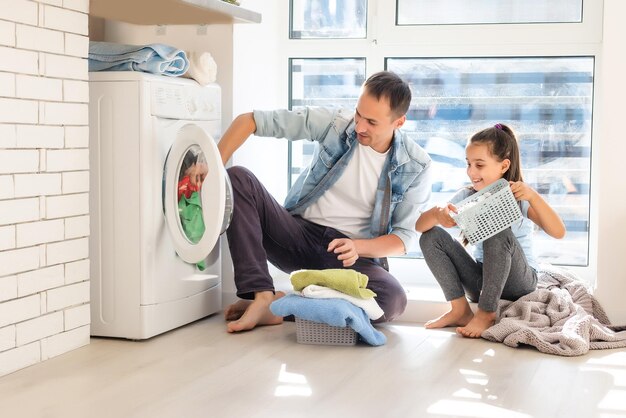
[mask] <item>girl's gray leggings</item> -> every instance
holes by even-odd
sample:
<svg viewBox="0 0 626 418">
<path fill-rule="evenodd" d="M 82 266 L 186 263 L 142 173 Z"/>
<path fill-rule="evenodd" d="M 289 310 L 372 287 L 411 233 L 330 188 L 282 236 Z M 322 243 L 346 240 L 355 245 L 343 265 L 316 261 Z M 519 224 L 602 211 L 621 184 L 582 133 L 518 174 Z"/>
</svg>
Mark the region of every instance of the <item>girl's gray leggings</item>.
<svg viewBox="0 0 626 418">
<path fill-rule="evenodd" d="M 441 227 L 435 227 L 421 234 L 420 245 L 426 262 L 442 289 L 447 301 L 457 299 L 465 295 L 473 302 L 478 302 L 478 307 L 487 313 L 496 311 L 499 299 L 516 300 L 536 289 L 537 277 L 535 270 L 529 266 L 522 248 L 509 227 L 483 242 L 483 263 L 475 261 L 461 244 Z"/>
</svg>

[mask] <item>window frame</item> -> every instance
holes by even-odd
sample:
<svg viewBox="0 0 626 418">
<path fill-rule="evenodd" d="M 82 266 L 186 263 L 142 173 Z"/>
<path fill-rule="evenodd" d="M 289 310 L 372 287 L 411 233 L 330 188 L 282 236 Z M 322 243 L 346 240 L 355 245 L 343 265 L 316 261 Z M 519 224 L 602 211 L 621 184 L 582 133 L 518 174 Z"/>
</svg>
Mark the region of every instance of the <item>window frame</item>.
<svg viewBox="0 0 626 418">
<path fill-rule="evenodd" d="M 510 24 L 522 24 L 531 23 L 535 24 L 556 23 L 578 23 L 582 21 L 583 15 L 583 0 L 576 0 L 580 2 L 580 9 L 578 9 L 581 13 L 579 20 L 571 21 L 564 20 L 556 21 L 539 20 L 532 22 L 530 21 L 526 22 L 520 21 L 504 22 L 498 23 L 500 22 L 454 22 L 440 23 L 439 25 L 459 25 L 482 24 L 499 24 L 503 23 Z M 399 23 L 398 13 L 396 16 L 396 25 L 401 26 L 433 25 L 437 25 L 436 23 L 427 22 L 423 23 Z M 446 7 L 454 7 L 454 1 L 465 3 L 463 0 L 450 0 L 442 3 Z M 516 6 L 522 6 L 523 2 L 525 7 L 532 7 L 532 4 L 527 4 L 524 0 L 520 0 Z M 403 0 L 396 0 L 396 8 L 399 8 L 399 3 Z M 484 10 L 477 10 L 480 14 Z M 469 7 L 473 6 L 470 2 Z"/>
<path fill-rule="evenodd" d="M 593 56 L 595 63 L 593 104 L 599 103 L 597 86 L 601 81 L 601 56 L 603 1 L 583 1 L 583 21 L 579 23 L 498 24 L 396 26 L 396 1 L 393 7 L 383 0 L 367 0 L 367 35 L 365 39 L 288 39 L 289 23 L 287 23 L 287 35 L 279 47 L 286 63 L 292 58 L 366 58 L 366 77 L 385 68 L 387 58 L 456 58 L 493 57 L 546 57 Z M 597 188 L 597 152 L 592 152 L 597 145 L 597 111 L 592 113 L 592 138 L 589 221 L 589 261 L 587 266 L 581 267 L 567 267 L 594 286 L 597 268 L 598 205 Z M 432 275 L 423 260 L 395 258 L 389 260 L 393 273 L 405 286 L 433 284 Z M 283 80 L 290 80 L 288 64 L 284 65 L 287 75 Z M 286 98 L 289 108 L 291 94 Z"/>
</svg>

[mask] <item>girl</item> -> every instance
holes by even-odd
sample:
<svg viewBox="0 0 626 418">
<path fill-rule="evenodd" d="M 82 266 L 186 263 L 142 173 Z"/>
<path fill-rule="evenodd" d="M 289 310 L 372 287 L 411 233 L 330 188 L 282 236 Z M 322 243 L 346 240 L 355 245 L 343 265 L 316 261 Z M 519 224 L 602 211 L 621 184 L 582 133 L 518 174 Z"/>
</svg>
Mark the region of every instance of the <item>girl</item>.
<svg viewBox="0 0 626 418">
<path fill-rule="evenodd" d="M 508 180 L 512 191 L 522 210 L 524 217 L 528 218 L 552 237 L 559 239 L 565 235 L 565 227 L 561 219 L 543 198 L 522 179 L 519 148 L 514 132 L 507 125 L 497 124 L 474 134 L 466 146 L 467 173 L 472 185 L 457 192 L 446 206 L 436 206 L 421 214 L 416 223 L 416 230 L 422 233 L 420 245 L 427 264 L 440 285 L 451 308 L 447 313 L 425 324 L 425 328 L 437 328 L 457 326 L 456 331 L 464 337 L 479 338 L 482 332 L 494 324 L 499 299 L 515 300 L 535 290 L 537 282 L 536 263 L 532 253 L 532 224 L 525 219 L 476 245 L 473 259 L 462 245 L 439 226 L 450 227 L 456 225 L 449 212 L 456 211 L 454 204 L 501 178 Z M 465 295 L 473 302 L 478 302 L 477 314 L 473 314 Z"/>
</svg>

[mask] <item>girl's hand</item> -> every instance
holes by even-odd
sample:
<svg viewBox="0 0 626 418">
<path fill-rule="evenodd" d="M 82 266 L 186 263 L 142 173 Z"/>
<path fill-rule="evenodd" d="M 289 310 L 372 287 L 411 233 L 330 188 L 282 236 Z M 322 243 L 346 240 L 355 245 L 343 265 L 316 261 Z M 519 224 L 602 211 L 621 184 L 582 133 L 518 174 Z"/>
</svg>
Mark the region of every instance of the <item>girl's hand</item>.
<svg viewBox="0 0 626 418">
<path fill-rule="evenodd" d="M 516 200 L 520 201 L 524 200 L 529 201 L 537 196 L 537 192 L 531 187 L 528 184 L 521 181 L 514 182 L 510 180 L 509 184 L 512 192 Z"/>
<path fill-rule="evenodd" d="M 458 213 L 456 207 L 450 203 L 447 204 L 434 206 L 420 215 L 416 222 L 415 227 L 416 231 L 423 233 L 438 225 L 447 228 L 453 227 L 457 224 L 450 215 L 450 212 Z"/>
<path fill-rule="evenodd" d="M 348 267 L 354 265 L 359 257 L 354 241 L 350 239 L 346 238 L 338 238 L 331 241 L 328 246 L 327 251 L 333 253 L 338 254 L 337 259 L 343 263 L 343 267 Z"/>
<path fill-rule="evenodd" d="M 558 239 L 563 238 L 566 232 L 565 226 L 562 220 L 550 205 L 531 187 L 521 181 L 519 182 L 509 182 L 510 186 L 515 198 L 519 201 L 524 200 L 528 201 L 530 205 L 528 209 L 528 218 L 546 232 L 550 236 Z"/>
<path fill-rule="evenodd" d="M 450 212 L 458 213 L 456 208 L 452 203 L 448 203 L 444 206 L 438 206 L 437 208 L 436 217 L 439 224 L 446 228 L 454 227 L 456 223 L 450 215 Z"/>
</svg>

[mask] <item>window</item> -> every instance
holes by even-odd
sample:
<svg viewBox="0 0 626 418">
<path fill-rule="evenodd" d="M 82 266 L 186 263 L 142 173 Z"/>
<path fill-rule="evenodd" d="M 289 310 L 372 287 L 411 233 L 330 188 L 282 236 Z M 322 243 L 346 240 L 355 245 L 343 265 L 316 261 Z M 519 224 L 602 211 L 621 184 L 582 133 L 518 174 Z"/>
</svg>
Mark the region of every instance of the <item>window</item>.
<svg viewBox="0 0 626 418">
<path fill-rule="evenodd" d="M 457 24 L 491 24 L 577 22 L 582 22 L 582 0 L 439 0 L 398 0 L 398 6 L 397 21 L 398 25 L 434 25 Z"/>
<path fill-rule="evenodd" d="M 536 253 L 540 260 L 556 264 L 585 266 L 588 262 L 589 203 L 591 136 L 591 116 L 594 61 L 592 57 L 570 57 L 530 58 L 387 58 L 387 68 L 397 73 L 412 86 L 413 98 L 407 122 L 402 129 L 426 150 L 433 160 L 436 171 L 433 189 L 435 202 L 445 202 L 455 191 L 468 184 L 465 166 L 465 143 L 471 134 L 499 122 L 509 124 L 518 134 L 525 179 L 556 209 L 565 221 L 568 235 L 556 248 L 551 238 L 538 231 L 536 238 Z M 340 105 L 351 109 L 355 105 L 364 76 L 365 64 L 364 59 L 291 59 L 291 103 L 293 108 L 309 105 Z M 316 144 L 305 141 L 291 143 L 291 184 L 309 163 Z M 408 255 L 419 258 L 422 254 L 417 249 Z"/>
<path fill-rule="evenodd" d="M 290 33 L 290 39 L 323 38 L 364 38 L 366 34 L 366 0 L 291 0 Z"/>
<path fill-rule="evenodd" d="M 350 59 L 335 58 L 337 59 L 290 59 L 290 108 L 295 109 L 306 106 L 340 106 L 348 108 L 355 108 L 361 85 L 365 80 L 365 59 L 360 58 Z M 309 141 L 289 141 L 290 162 L 289 181 L 291 187 L 301 172 L 309 164 L 314 151 L 315 144 Z"/>
<path fill-rule="evenodd" d="M 588 264 L 589 202 L 591 156 L 591 121 L 594 59 L 590 57 L 570 57 L 516 58 L 500 57 L 496 58 L 392 58 L 387 60 L 387 68 L 397 73 L 412 85 L 413 98 L 407 121 L 403 129 L 431 155 L 436 171 L 433 189 L 435 202 L 444 202 L 458 189 L 468 184 L 465 167 L 465 144 L 471 134 L 500 122 L 512 126 L 518 137 L 525 180 L 551 204 L 564 220 L 568 231 L 567 236 L 556 246 L 551 238 L 541 231 L 536 234 L 535 251 L 541 261 L 557 264 L 583 266 Z"/>
<path fill-rule="evenodd" d="M 404 129 L 431 154 L 441 173 L 433 184 L 434 200 L 443 200 L 466 182 L 464 147 L 470 133 L 499 122 L 510 124 L 519 136 L 525 178 L 555 207 L 566 222 L 569 234 L 558 244 L 539 233 L 537 251 L 542 260 L 569 266 L 591 282 L 596 257 L 590 252 L 594 220 L 592 208 L 593 90 L 595 79 L 595 58 L 600 50 L 602 31 L 602 2 L 583 2 L 579 0 L 556 0 L 552 2 L 529 0 L 400 0 L 388 2 L 382 0 L 306 2 L 291 0 L 289 35 L 282 48 L 289 61 L 289 106 L 293 108 L 309 105 L 340 105 L 352 108 L 358 96 L 360 84 L 372 73 L 385 69 L 397 72 L 411 84 L 414 97 Z M 308 163 L 315 144 L 305 141 L 290 143 L 290 185 Z M 390 261 L 392 272 L 405 283 L 425 283 L 419 261 L 397 258 Z M 344 7 L 358 7 L 358 23 L 346 24 L 338 10 Z M 326 18 L 315 28 L 309 16 L 314 3 L 325 11 Z M 418 248 L 409 256 L 420 257 Z"/>
</svg>

